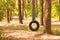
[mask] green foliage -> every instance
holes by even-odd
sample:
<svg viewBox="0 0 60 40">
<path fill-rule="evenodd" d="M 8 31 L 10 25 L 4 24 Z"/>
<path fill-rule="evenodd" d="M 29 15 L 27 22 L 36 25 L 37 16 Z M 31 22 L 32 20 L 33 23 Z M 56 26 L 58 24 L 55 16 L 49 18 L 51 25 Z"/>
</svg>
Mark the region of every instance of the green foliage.
<svg viewBox="0 0 60 40">
<path fill-rule="evenodd" d="M 13 11 L 13 15 L 16 16 L 18 16 L 18 9 L 16 4 L 16 0 L 0 0 L 0 22 L 6 14 L 6 8 L 7 8 L 11 11 Z M 52 13 L 51 11 L 52 15 L 51 13 L 52 18 L 58 18 L 58 0 L 52 0 Z M 29 4 L 28 2 L 24 4 L 25 6 L 24 5 L 27 17 L 31 17 L 32 15 L 32 3 L 30 2 Z M 37 11 L 36 17 L 40 17 L 40 1 L 37 2 L 37 5 L 36 10 L 37 8 L 36 12 Z"/>
<path fill-rule="evenodd" d="M 31 10 L 32 12 L 32 7 L 31 3 L 27 3 L 25 6 L 25 8 L 27 15 L 26 13 L 27 17 L 31 17 L 31 12 L 32 14 Z"/>
<path fill-rule="evenodd" d="M 6 14 L 6 10 L 8 7 L 9 10 L 14 12 L 16 8 L 15 2 L 17 1 L 15 0 L 0 0 L 0 22 Z"/>
<path fill-rule="evenodd" d="M 10 8 L 8 9 L 10 10 L 14 10 L 16 7 L 15 2 L 17 1 L 15 0 L 6 0 L 6 7 Z"/>
<path fill-rule="evenodd" d="M 4 2 L 4 1 L 1 0 L 0 3 L 0 21 L 3 19 L 5 11 Z"/>
<path fill-rule="evenodd" d="M 0 21 L 2 21 L 3 17 L 3 15 L 1 11 L 0 13 Z"/>
<path fill-rule="evenodd" d="M 54 0 L 53 2 L 52 0 L 52 15 L 51 13 L 52 17 L 53 18 L 58 18 L 58 0 Z"/>
<path fill-rule="evenodd" d="M 25 5 L 25 9 L 27 17 L 31 17 L 32 15 L 32 3 L 30 2 L 31 3 L 26 3 Z M 36 17 L 40 17 L 39 13 L 40 15 L 40 5 L 38 1 L 36 7 L 37 5 L 36 10 L 37 14 L 36 12 Z"/>
</svg>

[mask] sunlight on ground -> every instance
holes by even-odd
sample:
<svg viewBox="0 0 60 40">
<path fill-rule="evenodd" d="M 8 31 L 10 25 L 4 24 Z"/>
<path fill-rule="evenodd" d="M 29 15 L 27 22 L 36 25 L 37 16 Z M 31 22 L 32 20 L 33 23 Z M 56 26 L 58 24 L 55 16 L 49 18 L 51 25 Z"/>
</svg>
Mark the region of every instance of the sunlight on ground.
<svg viewBox="0 0 60 40">
<path fill-rule="evenodd" d="M 9 24 L 19 24 L 19 20 L 14 20 L 14 19 L 9 23 L 7 23 L 6 19 L 5 21 L 1 21 L 0 24 L 0 26 L 3 26 Z M 24 24 L 29 25 L 29 23 L 33 20 L 29 19 L 25 19 L 27 20 L 23 20 Z M 52 24 L 55 24 L 60 25 L 60 22 L 52 22 Z"/>
<path fill-rule="evenodd" d="M 55 24 L 59 25 L 60 23 L 60 22 L 54 22 L 51 24 Z"/>
<path fill-rule="evenodd" d="M 41 33 L 33 32 L 28 32 L 24 31 L 26 32 L 23 31 L 21 32 L 16 32 L 5 34 L 4 33 L 3 37 L 11 37 L 9 36 L 16 38 L 26 38 L 35 37 L 36 36 L 36 38 L 45 39 L 60 39 L 60 36 L 50 35 L 45 34 L 43 35 L 38 35 Z M 37 38 L 36 34 L 37 35 L 39 36 Z"/>
<path fill-rule="evenodd" d="M 50 35 L 44 35 L 40 37 L 44 39 L 50 38 L 48 39 L 60 39 L 60 36 L 56 36 Z"/>
<path fill-rule="evenodd" d="M 19 37 L 23 38 L 27 38 L 31 36 L 34 36 L 40 33 L 33 32 L 23 31 L 19 31 L 21 32 L 17 32 L 7 33 L 3 34 L 3 37 L 7 37 L 11 36 L 19 38 Z"/>
</svg>

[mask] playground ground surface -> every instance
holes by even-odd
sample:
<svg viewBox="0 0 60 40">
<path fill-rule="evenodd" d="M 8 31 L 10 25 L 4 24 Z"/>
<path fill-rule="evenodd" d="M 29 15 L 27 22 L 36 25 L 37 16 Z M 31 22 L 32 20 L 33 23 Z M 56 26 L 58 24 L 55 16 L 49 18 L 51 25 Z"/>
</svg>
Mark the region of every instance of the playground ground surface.
<svg viewBox="0 0 60 40">
<path fill-rule="evenodd" d="M 2 40 L 60 40 L 60 35 L 56 35 L 44 34 L 43 32 L 37 31 L 33 32 L 35 31 L 30 31 L 28 27 L 29 23 L 29 22 L 32 20 L 28 19 L 23 20 L 24 24 L 19 24 L 19 21 L 16 19 L 14 19 L 10 22 L 12 23 L 7 23 L 6 20 L 1 21 L 0 23 L 0 27 L 2 31 L 2 35 L 0 36 L 2 36 Z M 51 22 L 52 26 L 50 27 L 57 29 L 59 29 L 60 32 L 60 22 L 57 20 L 52 20 L 52 24 Z M 42 28 L 44 26 L 39 26 Z"/>
</svg>

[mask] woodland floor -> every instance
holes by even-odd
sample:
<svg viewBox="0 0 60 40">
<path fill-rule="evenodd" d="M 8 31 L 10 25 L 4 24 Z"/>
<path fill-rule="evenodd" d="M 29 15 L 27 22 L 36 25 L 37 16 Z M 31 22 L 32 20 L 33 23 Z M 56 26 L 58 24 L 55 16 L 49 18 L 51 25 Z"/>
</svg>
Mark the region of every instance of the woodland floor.
<svg viewBox="0 0 60 40">
<path fill-rule="evenodd" d="M 7 23 L 6 20 L 1 21 L 0 24 L 2 30 L 2 34 L 1 37 L 2 35 L 2 40 L 60 40 L 60 36 L 58 35 L 59 36 L 56 35 L 44 34 L 41 32 L 35 31 L 35 32 L 28 30 L 28 25 L 31 20 L 29 19 L 27 19 L 23 20 L 24 24 L 19 24 L 19 21 L 16 19 L 14 19 L 10 22 L 12 23 Z M 60 30 L 59 27 L 60 29 L 60 22 L 58 20 L 54 20 L 54 22 L 52 19 L 52 28 L 56 28 Z M 41 25 L 40 27 L 42 27 Z"/>
</svg>

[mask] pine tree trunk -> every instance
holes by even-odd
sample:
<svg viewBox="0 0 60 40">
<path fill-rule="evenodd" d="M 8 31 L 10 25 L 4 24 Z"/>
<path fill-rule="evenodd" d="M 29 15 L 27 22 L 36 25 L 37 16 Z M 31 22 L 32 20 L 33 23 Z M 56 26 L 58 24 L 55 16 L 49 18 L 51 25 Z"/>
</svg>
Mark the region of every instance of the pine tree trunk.
<svg viewBox="0 0 60 40">
<path fill-rule="evenodd" d="M 10 23 L 10 18 L 9 13 L 9 9 L 7 7 L 6 11 L 7 15 L 7 22 Z"/>
<path fill-rule="evenodd" d="M 24 15 L 25 13 L 25 17 L 27 20 L 27 14 L 25 10 Z"/>
<path fill-rule="evenodd" d="M 59 1 L 59 22 L 60 20 L 60 0 Z"/>
<path fill-rule="evenodd" d="M 34 20 L 34 0 L 32 0 L 32 20 Z"/>
<path fill-rule="evenodd" d="M 25 8 L 24 8 L 24 16 L 27 20 L 27 16 Z M 24 2 L 24 7 L 25 7 L 26 1 L 26 0 Z"/>
<path fill-rule="evenodd" d="M 22 19 L 24 19 L 24 0 L 22 0 Z"/>
<path fill-rule="evenodd" d="M 21 7 L 21 0 L 18 0 L 18 5 L 19 13 L 18 11 L 19 15 L 19 23 L 23 24 L 22 18 Z"/>
<path fill-rule="evenodd" d="M 12 11 L 10 11 L 10 21 L 12 21 Z"/>
<path fill-rule="evenodd" d="M 43 25 L 43 19 L 44 15 L 42 14 L 44 14 L 43 9 L 43 4 L 44 0 L 40 0 L 40 13 L 41 15 L 40 22 L 43 27 L 44 23 Z"/>
<path fill-rule="evenodd" d="M 45 31 L 47 34 L 51 34 L 51 0 L 45 0 L 45 11 L 46 15 L 45 13 L 45 19 L 44 17 L 45 21 L 44 25 L 45 27 Z"/>
</svg>

